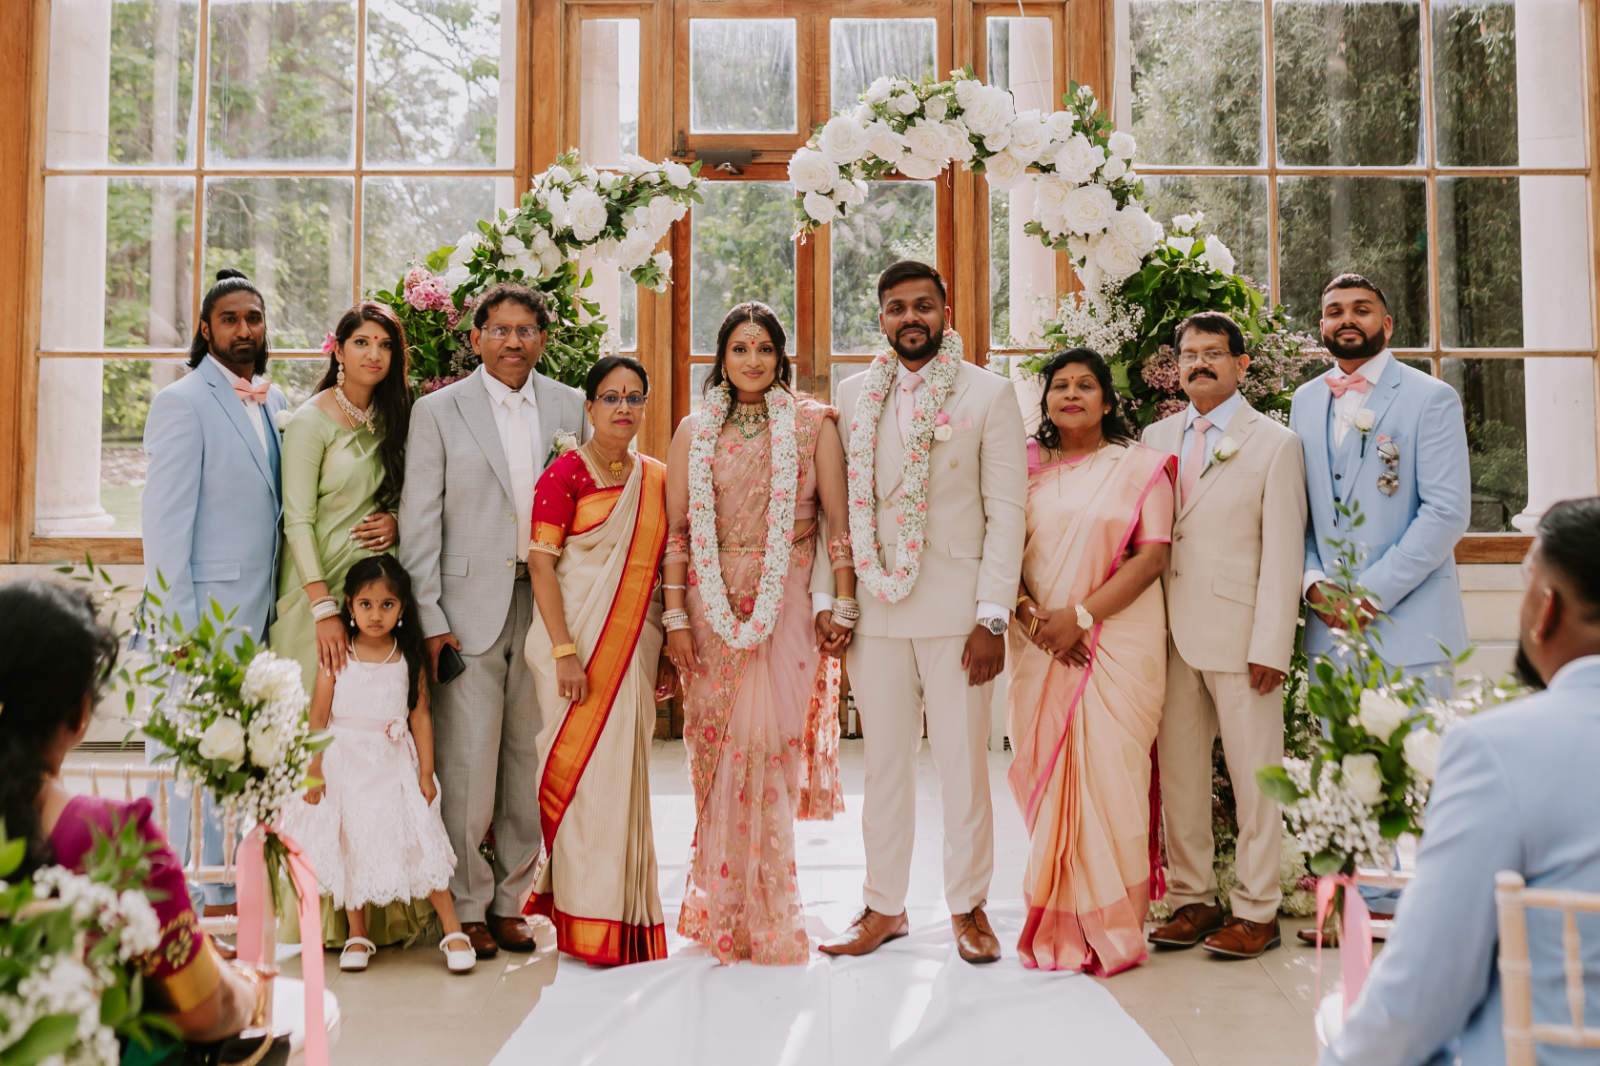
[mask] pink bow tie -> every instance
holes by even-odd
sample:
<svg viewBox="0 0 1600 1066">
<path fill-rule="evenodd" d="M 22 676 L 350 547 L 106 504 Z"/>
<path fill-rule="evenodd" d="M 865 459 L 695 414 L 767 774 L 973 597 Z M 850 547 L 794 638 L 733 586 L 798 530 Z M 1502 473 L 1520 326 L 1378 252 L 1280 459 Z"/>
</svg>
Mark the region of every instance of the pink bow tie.
<svg viewBox="0 0 1600 1066">
<path fill-rule="evenodd" d="M 1330 375 L 1327 379 L 1328 386 L 1333 397 L 1337 398 L 1341 397 L 1349 390 L 1353 390 L 1359 393 L 1366 393 L 1370 387 L 1370 382 L 1358 372 L 1342 377 L 1336 374 Z"/>
<path fill-rule="evenodd" d="M 264 404 L 268 396 L 270 388 L 270 381 L 261 381 L 260 383 L 237 381 L 232 383 L 235 393 L 244 401 L 259 404 Z"/>
</svg>

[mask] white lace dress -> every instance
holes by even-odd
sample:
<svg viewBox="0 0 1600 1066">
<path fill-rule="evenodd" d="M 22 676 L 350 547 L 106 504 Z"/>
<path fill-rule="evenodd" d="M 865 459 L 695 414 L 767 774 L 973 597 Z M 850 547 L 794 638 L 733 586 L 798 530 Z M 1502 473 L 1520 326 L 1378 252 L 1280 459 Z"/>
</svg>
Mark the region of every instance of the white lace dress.
<svg viewBox="0 0 1600 1066">
<path fill-rule="evenodd" d="M 322 754 L 326 793 L 319 805 L 296 800 L 285 814 L 285 831 L 302 845 L 324 890 L 339 908 L 412 900 L 446 888 L 457 861 L 440 818 L 437 795 L 431 806 L 424 798 L 418 782 L 419 760 L 407 720 L 408 677 L 405 661 L 396 654 L 393 661 L 372 665 L 352 658 L 337 680 L 332 700 L 331 726 L 335 739 Z"/>
</svg>

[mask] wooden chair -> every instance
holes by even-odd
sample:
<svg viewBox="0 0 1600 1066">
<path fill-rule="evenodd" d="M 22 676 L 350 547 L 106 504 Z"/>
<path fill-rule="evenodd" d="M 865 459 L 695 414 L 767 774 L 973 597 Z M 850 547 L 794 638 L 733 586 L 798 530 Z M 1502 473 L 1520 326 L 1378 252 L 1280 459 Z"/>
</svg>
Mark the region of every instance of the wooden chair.
<svg viewBox="0 0 1600 1066">
<path fill-rule="evenodd" d="M 1535 1045 L 1541 1043 L 1581 1049 L 1600 1049 L 1600 1028 L 1584 1026 L 1585 991 L 1581 947 L 1576 918 L 1579 913 L 1600 915 L 1600 893 L 1528 888 L 1522 876 L 1514 871 L 1501 871 L 1495 876 L 1499 934 L 1498 965 L 1502 988 L 1503 1022 L 1507 1066 L 1537 1066 Z M 1526 909 L 1532 907 L 1562 911 L 1565 986 L 1572 1024 L 1534 1023 L 1532 1016 L 1532 987 Z"/>
</svg>

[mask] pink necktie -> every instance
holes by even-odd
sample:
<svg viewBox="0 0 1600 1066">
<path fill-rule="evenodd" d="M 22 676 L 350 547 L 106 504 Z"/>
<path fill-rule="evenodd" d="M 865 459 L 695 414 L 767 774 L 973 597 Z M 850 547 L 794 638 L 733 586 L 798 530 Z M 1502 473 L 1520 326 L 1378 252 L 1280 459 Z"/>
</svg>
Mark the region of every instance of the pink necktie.
<svg viewBox="0 0 1600 1066">
<path fill-rule="evenodd" d="M 1337 398 L 1341 397 L 1349 390 L 1354 390 L 1359 393 L 1366 393 L 1371 384 L 1358 372 L 1344 377 L 1334 374 L 1327 378 L 1328 386 L 1333 397 Z"/>
<path fill-rule="evenodd" d="M 1180 481 L 1182 502 L 1188 502 L 1205 465 L 1206 455 L 1205 439 L 1207 433 L 1214 425 L 1205 417 L 1195 417 L 1191 427 L 1191 442 L 1184 461 Z"/>
<path fill-rule="evenodd" d="M 908 372 L 901 378 L 897 399 L 897 418 L 902 441 L 908 441 L 915 410 L 914 392 L 922 380 L 920 373 Z"/>
<path fill-rule="evenodd" d="M 259 404 L 264 404 L 269 394 L 270 382 L 264 380 L 258 383 L 253 383 L 241 381 L 233 381 L 233 388 L 238 396 L 244 401 Z"/>
</svg>

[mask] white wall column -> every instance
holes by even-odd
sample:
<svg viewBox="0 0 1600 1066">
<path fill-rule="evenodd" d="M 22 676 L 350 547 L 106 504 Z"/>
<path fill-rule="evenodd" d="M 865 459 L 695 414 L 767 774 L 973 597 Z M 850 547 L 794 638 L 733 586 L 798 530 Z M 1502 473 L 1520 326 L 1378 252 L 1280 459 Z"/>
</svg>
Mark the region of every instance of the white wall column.
<svg viewBox="0 0 1600 1066">
<path fill-rule="evenodd" d="M 1059 285 L 1055 269 L 1056 254 L 1035 236 L 1024 232 L 1024 227 L 1033 210 L 1034 192 L 1031 182 L 1022 182 L 1009 191 L 1009 279 L 1011 336 L 1021 343 L 1036 332 L 1049 312 Z M 1045 18 L 1014 18 L 1010 21 L 1008 78 L 1018 111 L 1035 109 L 1047 114 L 1055 109 L 1056 96 L 1052 82 L 1053 64 L 1051 23 Z"/>
</svg>

